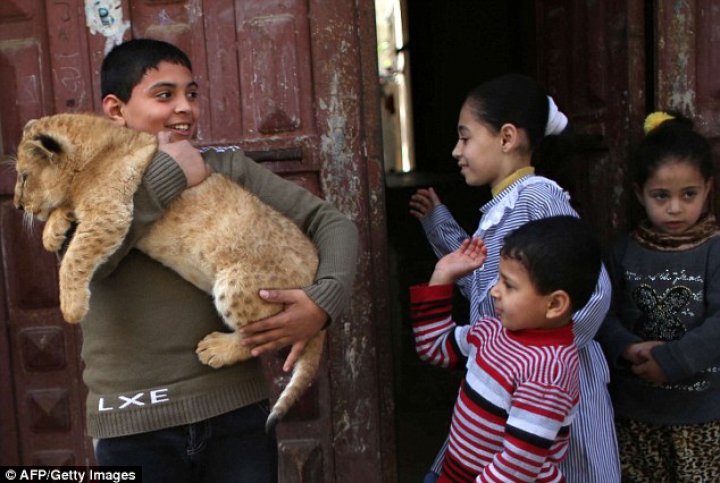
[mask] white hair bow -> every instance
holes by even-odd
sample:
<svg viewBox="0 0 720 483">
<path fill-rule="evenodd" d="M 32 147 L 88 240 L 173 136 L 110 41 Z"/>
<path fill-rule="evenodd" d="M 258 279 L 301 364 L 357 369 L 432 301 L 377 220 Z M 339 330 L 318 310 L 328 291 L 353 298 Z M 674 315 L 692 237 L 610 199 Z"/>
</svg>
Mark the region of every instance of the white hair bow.
<svg viewBox="0 0 720 483">
<path fill-rule="evenodd" d="M 545 135 L 555 135 L 560 134 L 564 130 L 568 123 L 568 119 L 559 109 L 552 98 L 553 97 L 548 96 L 549 108 L 548 118 L 545 131 Z"/>
</svg>

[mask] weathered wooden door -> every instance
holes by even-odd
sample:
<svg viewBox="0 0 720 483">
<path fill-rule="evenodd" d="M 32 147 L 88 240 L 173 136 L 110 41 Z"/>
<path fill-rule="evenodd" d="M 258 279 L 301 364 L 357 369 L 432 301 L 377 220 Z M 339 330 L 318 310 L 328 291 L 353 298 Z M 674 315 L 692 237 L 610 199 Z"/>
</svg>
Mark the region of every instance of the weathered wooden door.
<svg viewBox="0 0 720 483">
<path fill-rule="evenodd" d="M 240 145 L 259 162 L 328 199 L 357 223 L 361 234 L 361 248 L 351 310 L 330 328 L 326 361 L 314 389 L 279 428 L 281 482 L 394 481 L 392 412 L 389 354 L 382 331 L 387 315 L 382 170 L 378 133 L 373 2 L 340 0 L 84 0 L 1 0 L 0 5 L 0 129 L 3 155 L 11 155 L 26 121 L 55 112 L 99 110 L 99 68 L 106 51 L 121 38 L 150 37 L 173 41 L 190 55 L 203 95 L 199 140 L 205 146 Z M 6 167 L 0 178 L 0 245 L 2 249 L 0 296 L 0 452 L 0 464 L 88 465 L 93 461 L 91 444 L 84 435 L 84 400 L 79 353 L 82 332 L 62 322 L 57 303 L 56 258 L 42 251 L 38 226 L 29 234 L 11 202 L 15 171 Z"/>
<path fill-rule="evenodd" d="M 720 158 L 720 77 L 720 38 L 717 27 L 720 21 L 720 1 L 682 2 L 666 1 L 657 2 L 656 11 L 654 54 L 657 60 L 657 71 L 654 76 L 655 92 L 653 102 L 654 108 L 677 110 L 694 119 L 696 129 L 708 137 L 713 147 L 716 163 Z M 720 212 L 720 176 L 716 174 L 715 183 L 714 211 L 717 216 Z"/>
<path fill-rule="evenodd" d="M 720 128 L 717 120 L 720 114 L 720 81 L 717 74 L 720 63 L 720 42 L 716 26 L 720 16 L 720 2 L 716 0 L 697 2 L 618 0 L 598 2 L 575 2 L 567 0 L 537 1 L 538 38 L 536 47 L 538 75 L 569 113 L 582 142 L 583 151 L 572 168 L 577 185 L 575 191 L 582 213 L 600 228 L 604 240 L 626 229 L 642 216 L 632 198 L 631 181 L 628 176 L 630 149 L 642 139 L 642 125 L 645 116 L 654 110 L 675 109 L 693 118 L 697 129 L 709 137 L 716 154 L 720 154 Z M 720 208 L 720 197 L 716 188 L 714 202 L 716 210 Z"/>
<path fill-rule="evenodd" d="M 645 2 L 632 0 L 614 0 L 599 2 L 576 2 L 568 0 L 537 1 L 536 17 L 538 34 L 536 47 L 538 79 L 546 85 L 551 94 L 569 115 L 580 141 L 580 153 L 569 167 L 575 184 L 573 194 L 582 216 L 601 229 L 600 233 L 604 241 L 626 228 L 628 196 L 627 161 L 629 146 L 639 141 L 645 109 L 645 79 L 646 75 L 645 50 Z"/>
</svg>

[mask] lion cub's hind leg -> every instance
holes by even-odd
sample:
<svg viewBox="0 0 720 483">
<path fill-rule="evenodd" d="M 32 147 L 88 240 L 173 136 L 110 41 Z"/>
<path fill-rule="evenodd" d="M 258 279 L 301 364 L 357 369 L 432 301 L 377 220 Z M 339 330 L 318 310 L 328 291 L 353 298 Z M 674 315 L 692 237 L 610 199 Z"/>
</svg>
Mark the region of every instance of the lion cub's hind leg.
<svg viewBox="0 0 720 483">
<path fill-rule="evenodd" d="M 261 288 L 261 277 L 254 277 L 239 267 L 235 267 L 218 273 L 213 290 L 215 306 L 227 325 L 233 332 L 214 332 L 206 336 L 197 346 L 196 353 L 201 362 L 212 367 L 217 368 L 251 358 L 250 349 L 241 345 L 242 338 L 237 330 L 250 322 L 256 321 L 278 312 L 283 308 L 280 304 L 271 304 L 264 301 L 259 297 L 258 293 Z"/>
<path fill-rule="evenodd" d="M 214 332 L 209 334 L 199 342 L 196 351 L 197 356 L 202 363 L 216 369 L 228 365 L 250 358 L 251 354 L 249 348 L 241 346 L 241 342 L 242 338 L 238 332 Z"/>
</svg>

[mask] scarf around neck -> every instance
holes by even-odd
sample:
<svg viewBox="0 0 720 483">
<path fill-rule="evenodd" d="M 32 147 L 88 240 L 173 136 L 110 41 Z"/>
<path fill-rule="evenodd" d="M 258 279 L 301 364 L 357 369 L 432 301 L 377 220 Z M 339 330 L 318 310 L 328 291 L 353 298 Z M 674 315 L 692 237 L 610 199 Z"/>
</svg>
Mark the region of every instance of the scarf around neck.
<svg viewBox="0 0 720 483">
<path fill-rule="evenodd" d="M 672 235 L 665 233 L 659 231 L 646 219 L 641 222 L 635 230 L 631 232 L 630 236 L 642 247 L 659 251 L 684 251 L 699 246 L 709 239 L 716 236 L 720 235 L 720 229 L 713 214 L 708 214 L 702 218 L 689 230 L 679 235 Z"/>
</svg>

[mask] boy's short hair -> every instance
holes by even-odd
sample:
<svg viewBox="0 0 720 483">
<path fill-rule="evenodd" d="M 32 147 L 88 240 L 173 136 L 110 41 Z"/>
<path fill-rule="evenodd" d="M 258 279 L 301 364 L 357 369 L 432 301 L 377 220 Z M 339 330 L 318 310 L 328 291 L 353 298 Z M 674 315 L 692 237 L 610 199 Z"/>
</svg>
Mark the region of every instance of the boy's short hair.
<svg viewBox="0 0 720 483">
<path fill-rule="evenodd" d="M 563 290 L 569 295 L 573 313 L 587 304 L 597 284 L 602 264 L 601 259 L 602 255 L 600 244 L 587 225 L 575 216 L 555 216 L 528 222 L 508 235 L 504 240 L 501 256 L 521 263 L 528 272 L 530 278 L 538 293 L 546 295 L 556 290 Z"/>
<path fill-rule="evenodd" d="M 192 72 L 192 65 L 188 56 L 180 49 L 174 45 L 163 41 L 151 39 L 132 39 L 116 46 L 109 52 L 103 61 L 101 68 L 101 95 L 103 100 L 109 93 L 117 96 L 122 102 L 128 102 L 135 86 L 140 83 L 146 72 L 150 69 L 157 69 L 159 65 L 163 61 L 184 66 Z"/>
</svg>

